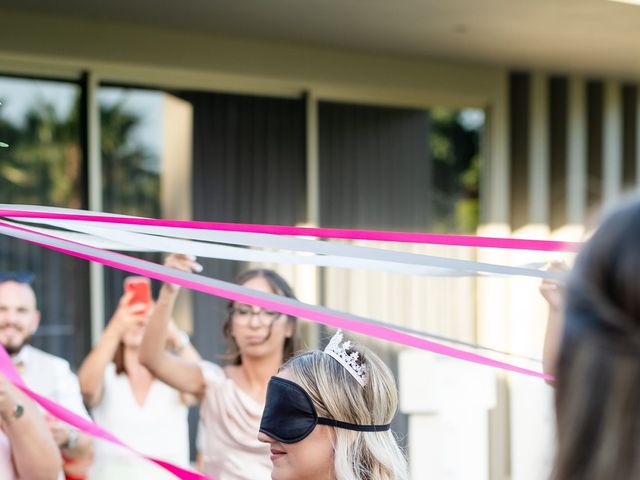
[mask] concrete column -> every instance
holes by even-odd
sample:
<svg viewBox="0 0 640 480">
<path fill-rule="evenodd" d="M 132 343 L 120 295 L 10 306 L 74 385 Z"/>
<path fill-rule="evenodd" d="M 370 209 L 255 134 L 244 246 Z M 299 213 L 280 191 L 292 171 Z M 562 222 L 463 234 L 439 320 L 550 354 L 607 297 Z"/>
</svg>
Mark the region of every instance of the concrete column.
<svg viewBox="0 0 640 480">
<path fill-rule="evenodd" d="M 570 225 L 579 225 L 584 223 L 586 216 L 587 182 L 587 152 L 586 147 L 587 143 L 586 136 L 587 129 L 586 108 L 586 89 L 584 79 L 574 77 L 569 79 L 568 94 L 567 161 L 567 183 L 566 187 L 567 197 L 567 220 Z"/>
<path fill-rule="evenodd" d="M 508 86 L 508 72 L 505 71 L 495 89 L 494 95 L 486 110 L 486 119 L 485 130 L 482 141 L 482 162 L 480 198 L 481 220 L 482 225 L 509 225 L 509 177 L 510 173 L 509 156 L 509 123 Z"/>
<path fill-rule="evenodd" d="M 193 128 L 193 108 L 191 103 L 166 93 L 163 99 L 163 143 L 161 165 L 161 211 L 164 218 L 187 220 L 193 219 L 192 190 L 192 171 L 193 159 L 192 150 Z M 193 333 L 193 292 L 189 289 L 183 289 L 176 302 L 173 315 L 177 325 L 183 330 Z"/>
<path fill-rule="evenodd" d="M 536 73 L 531 76 L 530 105 L 529 140 L 529 174 L 528 178 L 529 186 L 529 224 L 548 224 L 549 218 L 549 197 L 550 193 L 549 182 L 549 131 L 548 98 L 548 77 L 544 74 Z"/>
<path fill-rule="evenodd" d="M 399 354 L 400 411 L 409 415 L 409 443 L 410 479 L 470 480 L 490 480 L 489 435 L 489 411 L 496 406 L 496 377 L 493 369 L 421 351 L 407 350 Z"/>
<path fill-rule="evenodd" d="M 622 185 L 622 167 L 623 163 L 622 146 L 622 102 L 621 87 L 619 83 L 615 81 L 606 81 L 604 89 L 603 124 L 603 203 L 606 205 L 614 202 L 620 196 Z"/>
<path fill-rule="evenodd" d="M 487 114 L 481 149 L 481 181 L 480 198 L 481 224 L 477 235 L 505 237 L 510 235 L 509 219 L 510 215 L 509 107 L 509 73 L 505 70 L 496 86 L 486 110 Z M 477 278 L 477 308 L 476 333 L 477 341 L 484 345 L 505 350 L 508 345 L 507 308 L 505 301 L 507 297 L 507 284 L 502 278 Z M 508 436 L 509 422 L 508 390 L 505 380 L 499 376 L 495 387 L 496 407 L 490 415 L 489 440 L 490 479 L 502 480 L 509 475 L 509 440 Z M 501 249 L 477 249 L 475 253 L 479 261 L 507 264 L 509 256 Z M 436 475 L 430 478 L 440 478 Z"/>
<path fill-rule="evenodd" d="M 99 79 L 95 73 L 89 72 L 86 79 L 87 96 L 88 142 L 88 205 L 90 210 L 99 212 L 103 211 L 102 180 L 102 163 L 100 139 L 100 114 L 98 97 Z M 105 302 L 104 291 L 104 269 L 102 265 L 91 261 L 90 268 L 91 341 L 93 346 L 98 342 L 103 332 L 105 320 L 104 315 Z"/>
</svg>

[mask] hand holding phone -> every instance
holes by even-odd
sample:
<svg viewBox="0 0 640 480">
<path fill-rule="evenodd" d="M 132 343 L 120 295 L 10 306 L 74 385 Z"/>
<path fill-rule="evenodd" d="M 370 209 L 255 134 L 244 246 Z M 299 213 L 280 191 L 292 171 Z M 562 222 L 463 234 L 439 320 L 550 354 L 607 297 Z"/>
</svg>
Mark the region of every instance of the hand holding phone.
<svg viewBox="0 0 640 480">
<path fill-rule="evenodd" d="M 132 293 L 132 297 L 129 301 L 129 305 L 143 304 L 150 308 L 152 302 L 151 291 L 151 283 L 149 278 L 140 276 L 131 276 L 124 279 L 124 289 L 126 293 Z"/>
</svg>

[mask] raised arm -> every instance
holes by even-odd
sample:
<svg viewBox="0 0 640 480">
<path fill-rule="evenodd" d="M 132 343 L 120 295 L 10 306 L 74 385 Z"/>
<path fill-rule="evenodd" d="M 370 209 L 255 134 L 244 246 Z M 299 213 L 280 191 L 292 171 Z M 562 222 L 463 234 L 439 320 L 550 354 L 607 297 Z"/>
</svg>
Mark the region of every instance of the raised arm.
<svg viewBox="0 0 640 480">
<path fill-rule="evenodd" d="M 546 279 L 541 284 L 540 291 L 547 302 L 549 306 L 548 318 L 545 336 L 543 354 L 543 371 L 548 374 L 555 375 L 558 357 L 564 324 L 563 313 L 565 292 L 564 294 L 564 282 Z M 556 261 L 551 263 L 550 271 L 564 272 L 568 271 L 567 265 L 563 262 Z"/>
<path fill-rule="evenodd" d="M 133 293 L 126 293 L 120 300 L 118 307 L 114 313 L 97 345 L 91 351 L 82 364 L 78 372 L 78 377 L 83 398 L 88 407 L 94 407 L 101 402 L 104 376 L 107 365 L 111 363 L 123 337 L 129 329 L 137 322 L 144 322 L 145 320 L 147 306 L 143 304 L 129 305 Z"/>
<path fill-rule="evenodd" d="M 2 419 L 2 428 L 9 439 L 11 447 L 12 461 L 20 480 L 55 480 L 62 468 L 61 457 L 57 446 L 42 416 L 32 401 L 10 383 L 4 376 L 0 374 L 0 415 Z"/>
<path fill-rule="evenodd" d="M 164 284 L 161 288 L 158 299 L 146 328 L 140 351 L 140 362 L 147 368 L 160 380 L 180 391 L 201 397 L 205 389 L 205 383 L 200 367 L 195 359 L 182 358 L 170 352 L 165 348 L 168 338 L 168 333 L 171 317 L 179 290 L 178 286 L 170 284 Z M 165 265 L 185 271 L 201 271 L 202 267 L 196 262 L 194 257 L 173 254 L 166 258 Z"/>
<path fill-rule="evenodd" d="M 177 327 L 173 320 L 170 320 L 168 328 L 167 338 L 169 347 L 172 352 L 184 360 L 194 362 L 198 362 L 202 359 L 200 355 L 191 343 L 188 335 Z"/>
</svg>

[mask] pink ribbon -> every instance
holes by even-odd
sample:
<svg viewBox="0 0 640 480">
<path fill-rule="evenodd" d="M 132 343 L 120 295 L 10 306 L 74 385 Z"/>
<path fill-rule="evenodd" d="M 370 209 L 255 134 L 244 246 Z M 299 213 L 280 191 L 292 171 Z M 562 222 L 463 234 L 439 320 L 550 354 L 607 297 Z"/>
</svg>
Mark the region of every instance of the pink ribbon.
<svg viewBox="0 0 640 480">
<path fill-rule="evenodd" d="M 51 245 L 45 241 L 27 240 L 32 243 L 79 258 L 103 264 L 107 266 L 156 279 L 164 282 L 176 284 L 194 290 L 235 301 L 254 305 L 296 317 L 303 318 L 335 328 L 339 328 L 400 344 L 467 361 L 548 380 L 554 378 L 547 374 L 493 359 L 404 333 L 385 326 L 369 322 L 322 308 L 308 305 L 273 294 L 257 296 L 250 289 L 218 281 L 215 286 L 207 283 L 208 278 L 200 275 L 182 272 L 122 254 L 103 250 L 45 234 L 32 231 L 26 228 L 0 222 L 0 226 L 19 231 L 27 232 L 32 236 L 44 239 L 53 239 L 65 247 Z M 82 247 L 85 253 L 79 252 L 76 247 Z"/>
<path fill-rule="evenodd" d="M 0 217 L 25 218 L 52 219 L 153 226 L 228 231 L 325 238 L 400 242 L 401 243 L 418 243 L 457 246 L 546 251 L 561 251 L 574 252 L 579 250 L 582 243 L 550 240 L 524 239 L 440 234 L 329 228 L 303 227 L 251 224 L 195 221 L 168 220 L 110 215 L 102 215 L 58 213 L 23 210 L 12 210 L 0 209 Z"/>
<path fill-rule="evenodd" d="M 5 349 L 0 344 L 0 371 L 10 381 L 25 394 L 54 416 L 79 430 L 96 438 L 102 439 L 118 445 L 158 465 L 183 480 L 213 480 L 200 473 L 182 468 L 165 461 L 149 456 L 144 455 L 127 445 L 112 434 L 90 421 L 76 414 L 56 403 L 46 398 L 41 396 L 29 389 L 23 381 Z"/>
<path fill-rule="evenodd" d="M 235 301 L 251 304 L 297 317 L 304 318 L 335 328 L 340 328 L 373 337 L 491 367 L 552 381 L 552 376 L 404 333 L 385 326 L 345 316 L 335 312 L 306 305 L 301 302 L 291 303 L 276 295 L 270 295 L 266 298 L 253 295 L 247 288 L 234 289 L 206 284 L 206 277 L 180 272 L 129 256 L 99 249 L 33 231 L 27 228 L 0 222 L 0 226 L 17 231 L 26 232 L 44 241 L 26 240 L 32 243 L 66 254 L 112 267 Z M 481 247 L 555 251 L 572 251 L 578 248 L 578 243 L 538 240 L 508 239 L 399 232 L 379 232 L 373 231 L 220 223 L 199 222 L 75 214 L 44 213 L 40 212 L 0 210 L 0 216 L 19 218 L 45 218 L 128 224 L 236 231 L 285 235 L 301 235 L 318 237 L 375 240 Z M 199 473 L 184 469 L 164 461 L 144 455 L 129 447 L 120 440 L 94 423 L 76 415 L 63 407 L 29 390 L 23 382 L 4 349 L 0 349 L 0 371 L 21 390 L 53 415 L 78 429 L 95 437 L 115 443 L 156 464 L 184 480 L 203 480 L 208 478 Z M 47 239 L 54 239 L 65 247 L 47 244 Z M 76 251 L 79 246 L 87 253 Z M 218 281 L 218 285 L 226 284 Z"/>
</svg>

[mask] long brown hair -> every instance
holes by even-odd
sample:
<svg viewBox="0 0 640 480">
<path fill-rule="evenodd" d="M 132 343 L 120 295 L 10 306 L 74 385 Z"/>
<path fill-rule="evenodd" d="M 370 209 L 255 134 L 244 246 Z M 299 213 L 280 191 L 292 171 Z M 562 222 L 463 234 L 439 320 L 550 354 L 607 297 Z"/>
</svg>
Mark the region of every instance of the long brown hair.
<svg viewBox="0 0 640 480">
<path fill-rule="evenodd" d="M 121 341 L 118 346 L 114 355 L 113 362 L 115 365 L 116 370 L 116 374 L 119 375 L 123 373 L 128 374 L 125 363 L 124 358 L 124 349 L 125 351 L 124 343 Z"/>
<path fill-rule="evenodd" d="M 579 255 L 567 286 L 567 303 L 563 336 L 557 368 L 556 389 L 556 411 L 558 431 L 558 444 L 553 480 L 627 480 L 640 478 L 640 199 L 625 204 L 608 216 Z"/>
<path fill-rule="evenodd" d="M 242 285 L 254 278 L 264 278 L 268 283 L 273 293 L 295 299 L 295 295 L 293 290 L 283 277 L 273 270 L 267 269 L 251 269 L 240 273 L 235 280 L 235 284 Z M 241 365 L 242 361 L 241 354 L 237 344 L 231 334 L 232 320 L 232 309 L 235 302 L 229 302 L 226 309 L 226 314 L 223 326 L 223 333 L 227 342 L 227 350 L 223 357 L 227 362 L 233 365 Z M 287 321 L 292 325 L 293 333 L 291 337 L 285 339 L 283 347 L 283 362 L 285 362 L 295 354 L 300 349 L 300 338 L 297 327 L 297 317 L 287 315 Z"/>
</svg>

